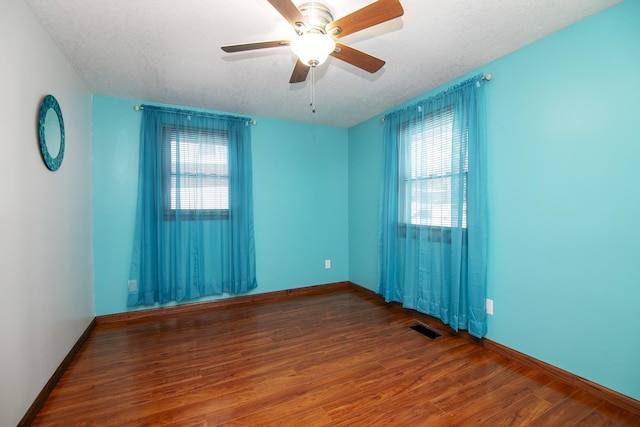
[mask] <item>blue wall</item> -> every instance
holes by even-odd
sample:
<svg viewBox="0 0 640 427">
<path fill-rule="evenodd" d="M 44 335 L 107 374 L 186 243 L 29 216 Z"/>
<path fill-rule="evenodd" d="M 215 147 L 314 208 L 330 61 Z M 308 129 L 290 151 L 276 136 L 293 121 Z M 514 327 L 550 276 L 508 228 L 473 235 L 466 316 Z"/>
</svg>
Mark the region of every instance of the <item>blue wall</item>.
<svg viewBox="0 0 640 427">
<path fill-rule="evenodd" d="M 383 150 L 382 138 L 383 125 L 377 117 L 349 129 L 349 261 L 349 271 L 350 281 L 369 288 L 375 291 L 378 277 L 378 240 L 380 200 L 382 180 Z"/>
<path fill-rule="evenodd" d="M 630 0 L 552 35 L 419 97 L 428 97 L 465 78 L 481 72 L 493 72 L 495 77 L 487 86 L 490 215 L 488 297 L 495 301 L 495 315 L 489 317 L 489 339 L 640 400 L 640 341 L 637 330 L 640 320 L 640 226 L 638 219 L 640 208 L 640 129 L 640 1 Z M 350 249 L 350 279 L 375 290 L 377 265 L 376 254 L 372 247 L 377 241 L 378 207 L 381 175 L 382 127 L 377 116 L 349 131 Z"/>
<path fill-rule="evenodd" d="M 260 293 L 348 280 L 348 130 L 257 117 L 258 125 L 252 128 L 254 195 L 254 216 L 258 288 L 252 293 Z M 95 284 L 96 315 L 126 312 L 126 292 L 133 238 L 136 204 L 140 114 L 132 108 L 141 101 L 98 96 L 93 97 L 93 176 Z M 324 269 L 324 259 L 331 259 L 331 270 Z"/>
</svg>

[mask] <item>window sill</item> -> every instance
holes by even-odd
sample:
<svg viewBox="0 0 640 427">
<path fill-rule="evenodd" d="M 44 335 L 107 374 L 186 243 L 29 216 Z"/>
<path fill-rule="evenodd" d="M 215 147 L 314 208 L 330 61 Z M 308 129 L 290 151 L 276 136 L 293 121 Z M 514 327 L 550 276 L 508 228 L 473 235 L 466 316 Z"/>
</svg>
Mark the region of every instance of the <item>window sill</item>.
<svg viewBox="0 0 640 427">
<path fill-rule="evenodd" d="M 164 221 L 176 221 L 179 213 L 180 220 L 185 220 L 189 221 L 198 220 L 229 220 L 229 209 L 220 209 L 218 210 L 164 210 Z"/>
<path fill-rule="evenodd" d="M 458 228 L 409 224 L 399 224 L 399 235 L 404 238 L 418 239 L 423 240 L 440 243 L 451 243 L 452 234 L 458 231 L 462 233 L 462 243 L 466 245 L 468 236 L 467 228 Z"/>
</svg>

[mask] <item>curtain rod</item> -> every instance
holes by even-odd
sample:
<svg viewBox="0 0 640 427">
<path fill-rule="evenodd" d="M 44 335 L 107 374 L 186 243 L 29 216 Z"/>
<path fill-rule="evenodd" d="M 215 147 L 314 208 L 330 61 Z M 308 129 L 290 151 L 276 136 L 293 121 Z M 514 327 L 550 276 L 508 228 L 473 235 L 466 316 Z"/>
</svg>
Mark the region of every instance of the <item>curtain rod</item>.
<svg viewBox="0 0 640 427">
<path fill-rule="evenodd" d="M 493 74 L 491 73 L 486 73 L 488 74 L 484 74 L 481 78 L 481 80 L 485 81 L 489 81 L 493 78 Z M 380 117 L 380 123 L 384 123 L 385 120 L 383 116 L 381 119 Z"/>
<path fill-rule="evenodd" d="M 144 106 L 140 105 L 134 105 L 133 109 L 136 111 L 139 111 L 144 110 Z M 248 119 L 248 124 L 249 123 L 252 125 L 257 125 L 257 120 L 253 119 L 249 120 Z"/>
</svg>

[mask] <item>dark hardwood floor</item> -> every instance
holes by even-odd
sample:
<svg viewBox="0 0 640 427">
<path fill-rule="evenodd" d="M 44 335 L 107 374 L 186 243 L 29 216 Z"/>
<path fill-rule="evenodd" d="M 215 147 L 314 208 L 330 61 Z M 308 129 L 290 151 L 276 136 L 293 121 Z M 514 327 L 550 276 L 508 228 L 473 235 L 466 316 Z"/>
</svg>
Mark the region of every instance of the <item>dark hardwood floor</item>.
<svg viewBox="0 0 640 427">
<path fill-rule="evenodd" d="M 443 335 L 433 340 L 409 328 L 426 317 L 381 303 L 377 298 L 350 288 L 322 293 L 175 315 L 171 317 L 116 324 L 98 324 L 45 403 L 33 425 L 202 426 L 363 426 L 384 425 L 407 426 L 640 426 L 640 417 L 451 333 L 438 322 L 427 322 Z"/>
</svg>

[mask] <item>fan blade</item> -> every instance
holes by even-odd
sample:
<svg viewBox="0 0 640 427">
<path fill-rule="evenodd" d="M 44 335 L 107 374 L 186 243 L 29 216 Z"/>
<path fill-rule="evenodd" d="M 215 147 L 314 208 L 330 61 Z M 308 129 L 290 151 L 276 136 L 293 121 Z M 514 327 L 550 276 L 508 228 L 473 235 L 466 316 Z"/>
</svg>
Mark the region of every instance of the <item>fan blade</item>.
<svg viewBox="0 0 640 427">
<path fill-rule="evenodd" d="M 336 43 L 336 50 L 330 55 L 336 58 L 344 61 L 355 66 L 371 73 L 377 72 L 385 63 L 385 61 L 341 43 Z"/>
<path fill-rule="evenodd" d="M 387 21 L 401 16 L 405 13 L 399 0 L 378 0 L 352 13 L 334 21 L 328 24 L 326 28 L 326 32 L 335 38 L 339 38 Z"/>
<path fill-rule="evenodd" d="M 304 82 L 306 79 L 310 69 L 311 68 L 298 59 L 296 63 L 292 74 L 289 83 L 297 83 Z"/>
<path fill-rule="evenodd" d="M 289 45 L 291 41 L 285 40 L 279 40 L 275 41 L 270 41 L 251 43 L 240 44 L 223 46 L 220 48 L 224 51 L 229 53 L 236 52 L 252 50 L 285 46 Z"/>
<path fill-rule="evenodd" d="M 297 28 L 299 23 L 304 24 L 305 20 L 299 10 L 291 0 L 268 0 L 271 5 L 295 28 Z"/>
</svg>

